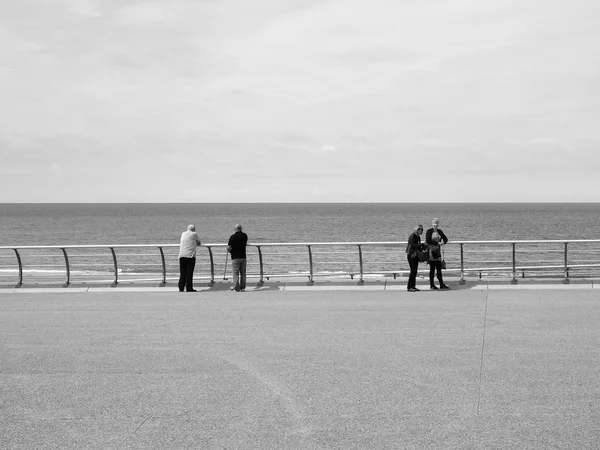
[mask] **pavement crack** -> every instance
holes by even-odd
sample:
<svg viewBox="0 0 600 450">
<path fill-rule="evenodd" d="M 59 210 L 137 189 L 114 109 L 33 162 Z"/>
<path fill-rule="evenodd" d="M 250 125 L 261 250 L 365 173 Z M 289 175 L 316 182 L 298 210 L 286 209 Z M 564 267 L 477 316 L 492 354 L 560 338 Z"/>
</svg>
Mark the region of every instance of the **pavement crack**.
<svg viewBox="0 0 600 450">
<path fill-rule="evenodd" d="M 486 292 L 485 301 L 485 307 L 483 324 L 482 343 L 481 347 L 480 368 L 478 392 L 477 413 L 478 418 L 480 414 L 481 395 L 482 387 L 482 379 L 484 359 L 484 355 L 486 334 L 486 326 L 488 303 L 488 297 L 490 293 Z"/>
<path fill-rule="evenodd" d="M 122 448 L 126 441 L 132 437 L 152 416 L 151 415 L 147 417 L 136 427 L 136 429 L 131 433 L 121 442 L 120 447 L 121 448 Z"/>
</svg>

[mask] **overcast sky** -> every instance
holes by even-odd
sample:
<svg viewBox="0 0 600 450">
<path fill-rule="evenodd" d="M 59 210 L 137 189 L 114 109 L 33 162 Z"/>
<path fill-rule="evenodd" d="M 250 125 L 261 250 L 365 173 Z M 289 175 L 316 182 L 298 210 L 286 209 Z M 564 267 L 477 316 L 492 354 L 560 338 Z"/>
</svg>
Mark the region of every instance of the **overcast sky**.
<svg viewBox="0 0 600 450">
<path fill-rule="evenodd" d="M 0 2 L 0 202 L 405 202 L 600 201 L 600 2 L 596 0 L 193 0 L 8 0 Z"/>
</svg>

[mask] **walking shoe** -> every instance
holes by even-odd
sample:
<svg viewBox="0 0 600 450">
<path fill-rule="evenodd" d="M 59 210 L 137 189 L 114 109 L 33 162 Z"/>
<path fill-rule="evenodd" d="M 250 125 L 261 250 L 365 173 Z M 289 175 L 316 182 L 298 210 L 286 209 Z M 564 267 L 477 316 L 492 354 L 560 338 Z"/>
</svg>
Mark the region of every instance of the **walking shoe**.
<svg viewBox="0 0 600 450">
<path fill-rule="evenodd" d="M 445 285 L 440 286 L 440 289 L 444 290 L 448 290 L 450 289 L 447 285 L 443 284 Z"/>
<path fill-rule="evenodd" d="M 438 287 L 434 285 L 431 285 L 430 288 L 432 290 L 438 290 Z"/>
</svg>

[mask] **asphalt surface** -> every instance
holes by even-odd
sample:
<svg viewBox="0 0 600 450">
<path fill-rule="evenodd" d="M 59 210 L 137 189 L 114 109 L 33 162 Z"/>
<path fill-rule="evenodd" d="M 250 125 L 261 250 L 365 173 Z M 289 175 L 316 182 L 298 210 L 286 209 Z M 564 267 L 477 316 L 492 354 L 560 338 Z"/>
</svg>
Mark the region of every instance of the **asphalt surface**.
<svg viewBox="0 0 600 450">
<path fill-rule="evenodd" d="M 400 285 L 379 290 L 368 286 L 344 289 L 272 286 L 240 293 L 220 289 L 181 294 L 171 288 L 51 290 L 0 290 L 0 448 L 7 449 L 175 449 L 184 448 L 217 449 L 600 449 L 600 294 L 591 286 L 555 285 L 493 288 L 473 285 L 463 289 L 409 293 Z"/>
</svg>

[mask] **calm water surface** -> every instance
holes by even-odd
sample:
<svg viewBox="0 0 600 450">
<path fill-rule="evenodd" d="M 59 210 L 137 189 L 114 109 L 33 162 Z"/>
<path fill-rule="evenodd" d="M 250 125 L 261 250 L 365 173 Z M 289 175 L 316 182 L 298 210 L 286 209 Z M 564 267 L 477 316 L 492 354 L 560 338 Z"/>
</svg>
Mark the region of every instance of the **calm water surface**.
<svg viewBox="0 0 600 450">
<path fill-rule="evenodd" d="M 0 205 L 0 245 L 19 245 L 177 243 L 181 232 L 190 223 L 194 223 L 204 242 L 217 243 L 226 241 L 236 223 L 241 223 L 253 242 L 405 241 L 415 224 L 422 223 L 428 228 L 433 217 L 438 217 L 441 222 L 440 226 L 451 240 L 558 239 L 589 239 L 600 238 L 600 204 L 386 204 L 4 204 Z"/>
<path fill-rule="evenodd" d="M 415 225 L 421 223 L 428 229 L 433 217 L 438 217 L 449 240 L 600 239 L 600 204 L 387 204 L 0 204 L 0 246 L 102 244 L 178 244 L 181 233 L 189 223 L 195 224 L 204 244 L 226 243 L 236 223 L 242 223 L 251 243 L 320 242 L 405 242 Z M 305 247 L 262 247 L 269 273 L 287 273 L 307 270 L 307 251 Z M 510 245 L 499 246 L 486 245 L 468 247 L 465 257 L 470 267 L 480 267 L 484 261 L 487 267 L 511 265 L 512 251 Z M 368 270 L 383 271 L 406 265 L 403 245 L 364 249 L 363 257 Z M 339 254 L 314 250 L 315 271 L 357 271 L 357 248 L 338 248 Z M 542 262 L 560 266 L 564 261 L 563 243 L 552 247 L 520 246 L 518 257 L 519 264 L 538 264 Z M 59 251 L 49 249 L 46 256 L 41 256 L 38 250 L 21 251 L 26 269 L 35 272 L 64 272 L 64 261 Z M 72 270 L 110 272 L 114 266 L 109 252 L 97 251 L 77 257 L 77 251 L 70 249 Z M 125 272 L 160 271 L 157 249 L 147 249 L 150 254 L 146 259 L 155 266 L 144 265 L 138 249 L 119 249 L 119 261 Z M 594 262 L 597 251 L 584 244 L 569 244 L 570 263 L 581 264 Z M 15 272 L 15 258 L 10 250 L 5 250 L 0 257 L 0 271 Z M 451 269 L 460 267 L 459 246 L 447 247 L 446 259 Z M 215 250 L 216 273 L 223 273 L 227 269 L 226 256 L 223 247 Z M 170 272 L 177 272 L 177 248 L 167 248 L 166 253 Z M 257 249 L 252 246 L 248 258 L 251 271 L 258 271 Z M 210 267 L 207 249 L 203 249 L 198 262 L 199 272 Z M 348 258 L 349 263 L 340 263 L 342 258 Z"/>
</svg>

